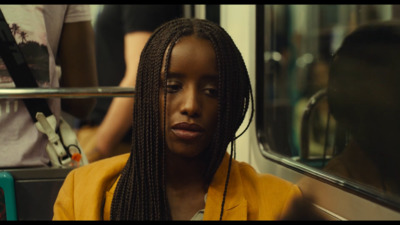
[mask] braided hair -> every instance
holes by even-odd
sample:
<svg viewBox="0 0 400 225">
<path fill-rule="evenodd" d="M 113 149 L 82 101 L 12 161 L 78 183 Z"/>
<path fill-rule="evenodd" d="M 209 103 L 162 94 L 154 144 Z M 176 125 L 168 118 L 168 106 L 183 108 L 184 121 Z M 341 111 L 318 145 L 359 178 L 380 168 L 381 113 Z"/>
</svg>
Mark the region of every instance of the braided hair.
<svg viewBox="0 0 400 225">
<path fill-rule="evenodd" d="M 246 131 L 253 116 L 253 97 L 248 73 L 241 55 L 233 41 L 226 31 L 219 26 L 207 20 L 182 18 L 178 18 L 165 23 L 155 30 L 142 51 L 137 74 L 136 93 L 133 116 L 133 127 L 131 155 L 126 164 L 119 179 L 112 202 L 111 215 L 111 220 L 170 220 L 171 216 L 166 191 L 165 179 L 166 144 L 162 132 L 165 128 L 165 123 L 161 124 L 161 116 L 165 117 L 165 103 L 163 112 L 160 108 L 159 98 L 162 93 L 166 102 L 166 79 L 172 50 L 175 44 L 181 37 L 193 35 L 210 41 L 216 54 L 218 74 L 218 120 L 216 132 L 210 145 L 205 151 L 206 158 L 209 160 L 203 176 L 207 184 L 210 184 L 215 172 L 221 163 L 229 143 L 231 143 L 231 155 L 221 209 L 221 219 L 223 211 L 223 207 L 228 184 L 230 167 L 234 150 L 234 140 Z M 251 100 L 252 105 L 250 122 L 240 135 L 235 137 L 236 132 L 243 121 Z M 161 75 L 162 70 L 166 74 L 163 81 Z"/>
</svg>

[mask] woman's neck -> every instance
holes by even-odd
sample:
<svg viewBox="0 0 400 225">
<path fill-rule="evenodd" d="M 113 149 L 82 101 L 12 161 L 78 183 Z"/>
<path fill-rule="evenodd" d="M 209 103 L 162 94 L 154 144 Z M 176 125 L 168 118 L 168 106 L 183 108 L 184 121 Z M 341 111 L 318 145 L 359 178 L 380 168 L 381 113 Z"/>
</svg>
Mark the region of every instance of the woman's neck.
<svg viewBox="0 0 400 225">
<path fill-rule="evenodd" d="M 205 207 L 204 196 L 209 186 L 205 183 L 203 174 L 205 166 L 205 162 L 201 157 L 191 158 L 186 158 L 171 154 L 167 154 L 166 167 L 166 191 L 172 218 L 174 220 L 190 220 L 194 215 L 197 212 Z"/>
<path fill-rule="evenodd" d="M 188 185 L 196 185 L 204 183 L 204 178 L 203 174 L 205 169 L 206 163 L 202 156 L 200 156 L 193 158 L 188 158 L 173 154 L 174 153 L 167 153 L 166 157 L 166 177 L 167 185 L 171 185 L 171 187 L 175 187 L 175 186 L 183 188 Z"/>
</svg>

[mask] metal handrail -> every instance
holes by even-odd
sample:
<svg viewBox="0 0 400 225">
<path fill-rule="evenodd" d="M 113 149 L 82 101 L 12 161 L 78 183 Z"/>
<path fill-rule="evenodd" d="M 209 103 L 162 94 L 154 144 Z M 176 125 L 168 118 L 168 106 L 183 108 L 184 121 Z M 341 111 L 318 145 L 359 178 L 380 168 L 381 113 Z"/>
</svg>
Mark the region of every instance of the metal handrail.
<svg viewBox="0 0 400 225">
<path fill-rule="evenodd" d="M 102 97 L 134 97 L 135 92 L 135 88 L 122 87 L 116 86 L 108 86 L 104 87 L 96 87 L 74 88 L 0 88 L 0 99 L 8 99 L 39 98 L 79 98 Z"/>
<path fill-rule="evenodd" d="M 309 121 L 311 113 L 319 102 L 322 99 L 327 96 L 327 91 L 326 89 L 322 89 L 319 91 L 310 98 L 307 105 L 305 110 L 304 110 L 301 122 L 300 145 L 300 158 L 303 159 L 308 159 L 309 155 Z"/>
</svg>

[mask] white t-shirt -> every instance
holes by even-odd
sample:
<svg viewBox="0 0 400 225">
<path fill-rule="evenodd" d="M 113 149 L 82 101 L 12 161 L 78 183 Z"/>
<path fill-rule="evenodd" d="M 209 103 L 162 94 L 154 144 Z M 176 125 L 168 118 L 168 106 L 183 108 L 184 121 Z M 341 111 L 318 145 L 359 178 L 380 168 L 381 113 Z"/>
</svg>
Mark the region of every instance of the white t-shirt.
<svg viewBox="0 0 400 225">
<path fill-rule="evenodd" d="M 39 86 L 44 87 L 59 87 L 60 70 L 56 69 L 55 58 L 57 52 L 62 28 L 64 23 L 68 23 L 91 20 L 90 5 L 0 5 L 0 7 L 9 26 L 35 77 Z M 33 122 L 22 100 L 20 99 L 0 99 L 0 168 L 10 167 L 45 166 L 49 162 L 49 158 L 46 152 L 47 137 L 38 131 Z M 15 86 L 4 63 L 0 56 L 0 88 L 10 88 Z M 51 110 L 58 120 L 61 111 L 60 100 L 51 98 L 48 100 Z"/>
</svg>

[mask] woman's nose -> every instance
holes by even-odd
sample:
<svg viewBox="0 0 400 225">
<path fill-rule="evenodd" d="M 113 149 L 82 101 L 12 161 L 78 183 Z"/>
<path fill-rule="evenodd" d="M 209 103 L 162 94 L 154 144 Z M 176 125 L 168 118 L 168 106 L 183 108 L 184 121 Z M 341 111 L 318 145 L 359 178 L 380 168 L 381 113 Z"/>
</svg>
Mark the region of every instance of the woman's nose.
<svg viewBox="0 0 400 225">
<path fill-rule="evenodd" d="M 182 96 L 182 100 L 181 111 L 182 114 L 192 117 L 197 117 L 201 115 L 201 99 L 195 88 L 188 88 Z"/>
</svg>

